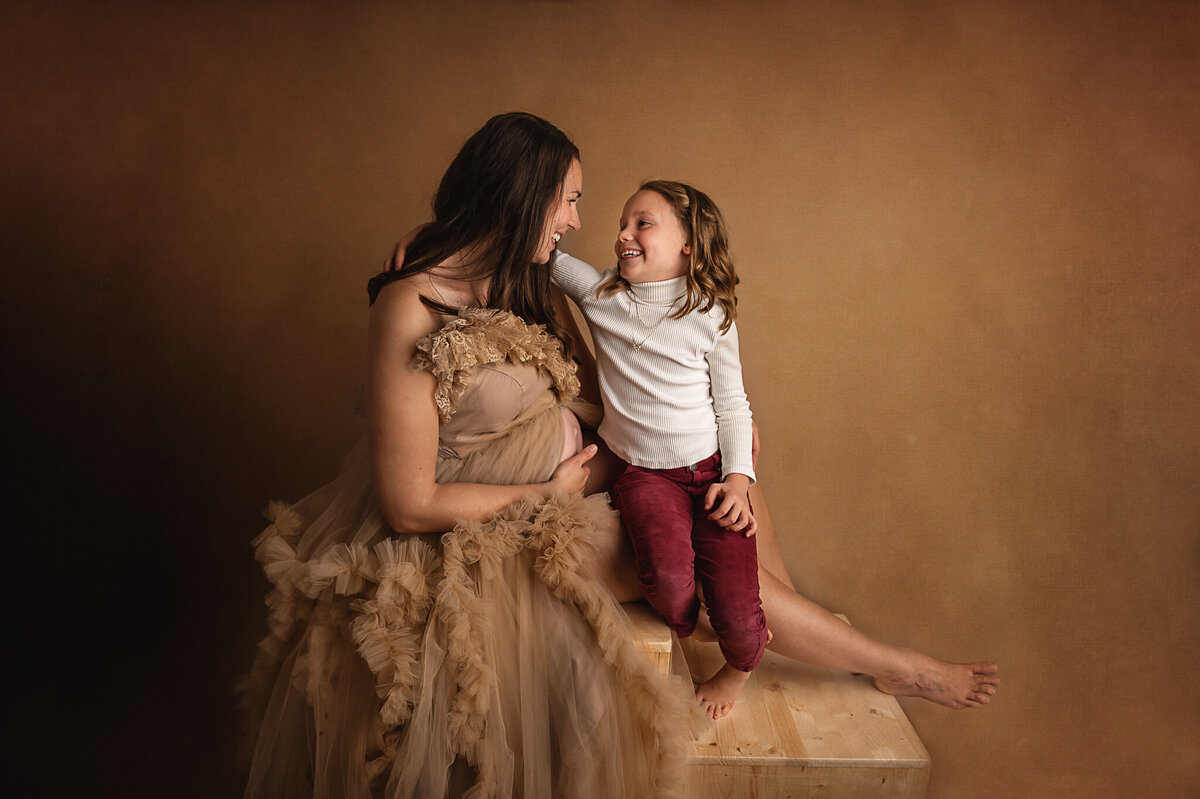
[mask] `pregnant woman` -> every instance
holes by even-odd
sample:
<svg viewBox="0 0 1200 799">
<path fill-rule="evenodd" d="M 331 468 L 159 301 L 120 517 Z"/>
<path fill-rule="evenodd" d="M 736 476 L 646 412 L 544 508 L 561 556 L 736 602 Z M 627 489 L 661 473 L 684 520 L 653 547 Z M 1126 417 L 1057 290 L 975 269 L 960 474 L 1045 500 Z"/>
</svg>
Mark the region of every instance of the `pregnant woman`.
<svg viewBox="0 0 1200 799">
<path fill-rule="evenodd" d="M 402 266 L 372 279 L 367 391 L 368 438 L 347 457 L 337 480 L 294 505 L 272 504 L 272 524 L 253 542 L 269 581 L 270 634 L 262 643 L 245 694 L 252 724 L 247 796 L 408 797 L 474 796 L 599 797 L 672 795 L 682 787 L 679 769 L 693 699 L 690 685 L 662 677 L 635 650 L 618 600 L 635 598 L 637 579 L 620 544 L 624 536 L 604 494 L 582 495 L 607 479 L 591 443 L 580 450 L 578 379 L 570 327 L 549 281 L 560 236 L 577 227 L 582 178 L 578 150 L 558 128 L 525 113 L 496 116 L 467 141 L 444 175 L 434 201 L 434 219 L 406 247 Z M 810 662 L 872 674 L 883 691 L 920 695 L 950 706 L 980 705 L 994 693 L 994 666 L 951 664 L 877 643 L 791 591 L 761 494 L 757 495 L 760 531 L 762 602 L 778 651 Z"/>
</svg>

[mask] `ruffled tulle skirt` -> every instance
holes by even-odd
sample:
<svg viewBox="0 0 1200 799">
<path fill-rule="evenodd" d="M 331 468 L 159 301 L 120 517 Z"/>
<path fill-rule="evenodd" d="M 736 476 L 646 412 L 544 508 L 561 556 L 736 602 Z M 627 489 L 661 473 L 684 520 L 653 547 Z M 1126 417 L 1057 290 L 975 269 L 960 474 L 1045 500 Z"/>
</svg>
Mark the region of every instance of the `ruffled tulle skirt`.
<svg viewBox="0 0 1200 799">
<path fill-rule="evenodd" d="M 250 771 L 246 797 L 499 797 L 595 799 L 681 795 L 681 764 L 692 705 L 690 685 L 659 674 L 633 644 L 624 611 L 586 569 L 596 535 L 615 535 L 618 521 L 605 496 L 518 502 L 484 523 L 464 522 L 442 536 L 396 536 L 384 522 L 372 495 L 365 443 L 349 455 L 338 480 L 295 505 L 271 504 L 271 525 L 253 543 L 273 588 L 267 598 L 270 633 L 262 642 L 246 688 Z"/>
</svg>

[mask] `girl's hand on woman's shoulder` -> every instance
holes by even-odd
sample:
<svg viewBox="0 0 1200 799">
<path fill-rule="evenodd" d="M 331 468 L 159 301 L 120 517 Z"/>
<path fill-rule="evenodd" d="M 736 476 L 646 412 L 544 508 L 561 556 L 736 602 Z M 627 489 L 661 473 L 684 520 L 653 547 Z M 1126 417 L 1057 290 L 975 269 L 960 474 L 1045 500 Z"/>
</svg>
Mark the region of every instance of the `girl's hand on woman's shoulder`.
<svg viewBox="0 0 1200 799">
<path fill-rule="evenodd" d="M 415 238 L 417 234 L 427 226 L 426 224 L 421 224 L 409 231 L 395 246 L 391 255 L 385 262 L 384 267 L 385 271 L 393 271 L 399 269 L 403 264 L 406 251 L 409 246 Z"/>
</svg>

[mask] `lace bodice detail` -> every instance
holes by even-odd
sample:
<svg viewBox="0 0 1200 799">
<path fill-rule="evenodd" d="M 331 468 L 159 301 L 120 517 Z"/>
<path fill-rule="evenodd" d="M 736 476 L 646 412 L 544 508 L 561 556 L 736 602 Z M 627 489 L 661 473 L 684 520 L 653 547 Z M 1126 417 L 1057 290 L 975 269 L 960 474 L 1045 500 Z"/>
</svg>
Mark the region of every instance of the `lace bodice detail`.
<svg viewBox="0 0 1200 799">
<path fill-rule="evenodd" d="M 482 432 L 497 429 L 518 416 L 544 391 L 552 390 L 561 405 L 577 397 L 579 386 L 575 364 L 564 357 L 561 342 L 539 325 L 530 325 L 509 312 L 491 309 L 467 309 L 438 330 L 418 341 L 413 367 L 430 371 L 438 379 L 434 397 L 443 427 L 460 415 L 472 416 L 474 432 Z"/>
</svg>

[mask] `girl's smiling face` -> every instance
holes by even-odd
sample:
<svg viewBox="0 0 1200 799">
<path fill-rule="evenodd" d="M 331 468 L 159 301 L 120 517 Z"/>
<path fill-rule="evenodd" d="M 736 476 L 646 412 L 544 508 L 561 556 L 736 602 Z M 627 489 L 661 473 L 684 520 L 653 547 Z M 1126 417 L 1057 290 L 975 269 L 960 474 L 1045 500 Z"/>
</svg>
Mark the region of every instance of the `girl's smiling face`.
<svg viewBox="0 0 1200 799">
<path fill-rule="evenodd" d="M 632 196 L 625 205 L 619 224 L 619 232 L 614 249 L 617 259 L 620 276 L 630 283 L 645 283 L 667 280 L 687 274 L 690 261 L 690 249 L 687 234 L 670 203 L 656 191 L 642 190 Z"/>
</svg>

